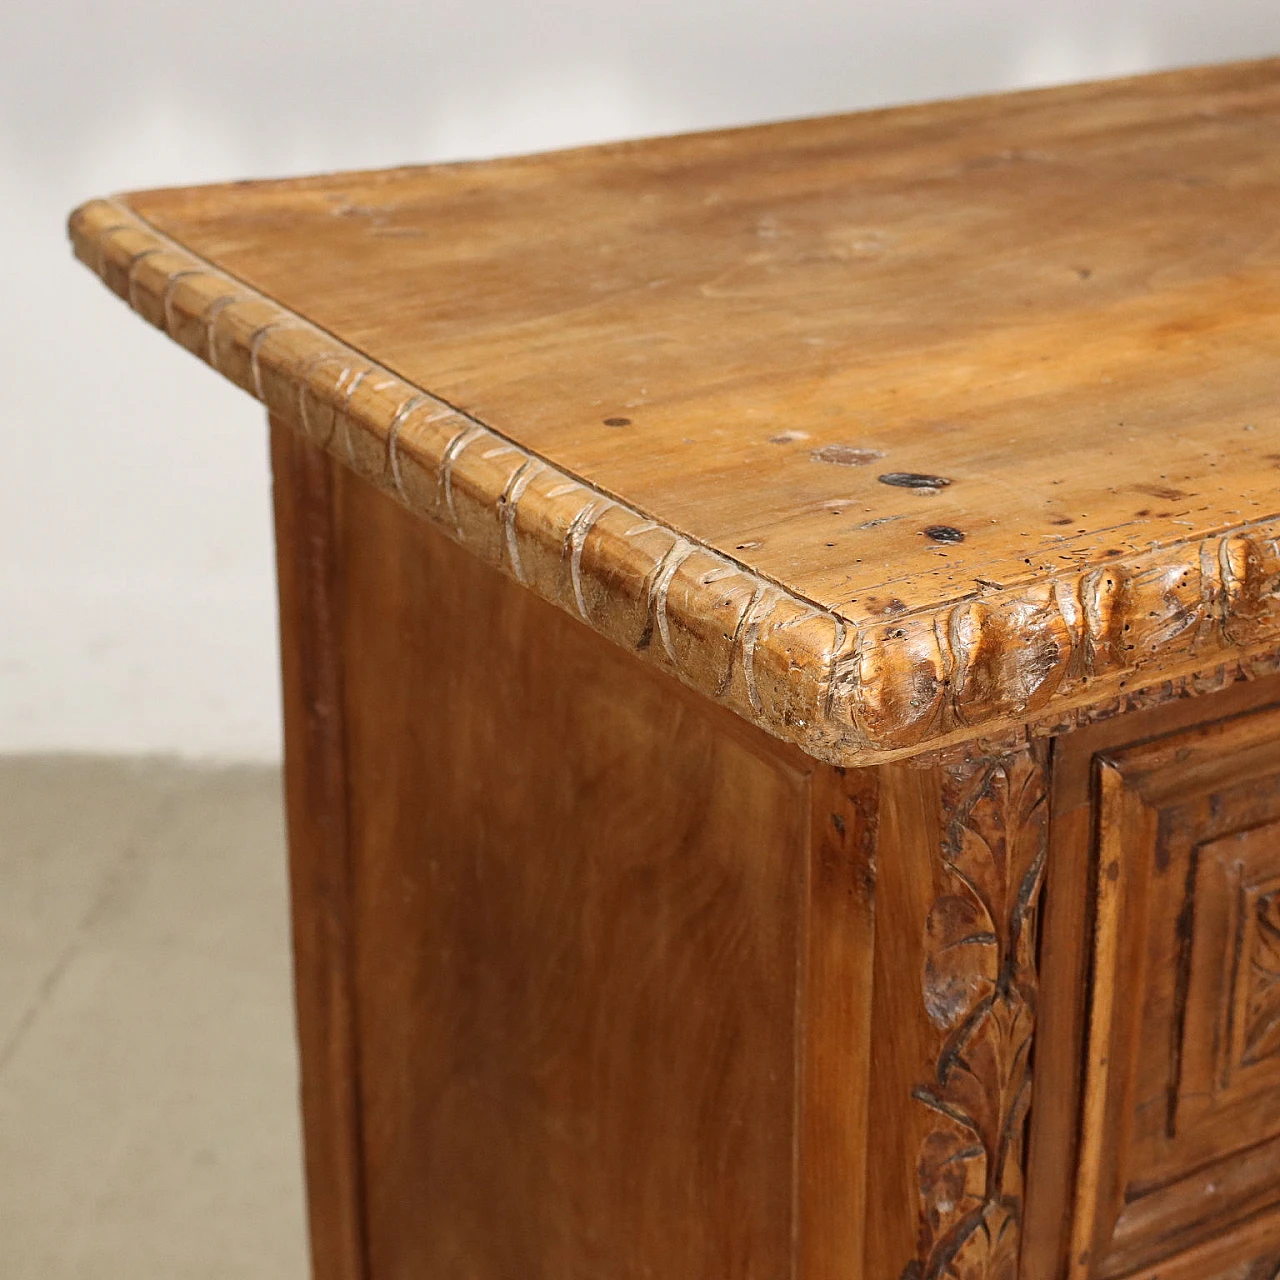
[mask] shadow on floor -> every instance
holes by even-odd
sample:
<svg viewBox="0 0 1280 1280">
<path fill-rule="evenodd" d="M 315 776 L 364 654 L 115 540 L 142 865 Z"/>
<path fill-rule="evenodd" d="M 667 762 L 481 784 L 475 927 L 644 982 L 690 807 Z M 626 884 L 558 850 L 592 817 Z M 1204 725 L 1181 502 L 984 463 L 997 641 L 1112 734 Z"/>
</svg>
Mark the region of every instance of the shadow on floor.
<svg viewBox="0 0 1280 1280">
<path fill-rule="evenodd" d="M 306 1269 L 279 772 L 267 767 L 204 768 L 170 762 L 66 757 L 0 757 L 0 1243 L 4 1280 L 303 1280 Z"/>
</svg>

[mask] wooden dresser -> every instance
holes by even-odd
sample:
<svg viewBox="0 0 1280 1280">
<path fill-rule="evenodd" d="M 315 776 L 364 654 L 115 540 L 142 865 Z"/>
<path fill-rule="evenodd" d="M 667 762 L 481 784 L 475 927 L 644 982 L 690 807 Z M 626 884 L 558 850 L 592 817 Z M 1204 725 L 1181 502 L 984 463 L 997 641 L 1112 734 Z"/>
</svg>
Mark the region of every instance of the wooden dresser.
<svg viewBox="0 0 1280 1280">
<path fill-rule="evenodd" d="M 315 1275 L 321 1280 L 1267 1280 L 1280 1273 L 1280 60 L 503 160 L 134 194 L 85 204 L 70 220 L 76 254 L 141 316 L 263 402 L 270 416 L 275 477 L 298 1008 Z"/>
</svg>

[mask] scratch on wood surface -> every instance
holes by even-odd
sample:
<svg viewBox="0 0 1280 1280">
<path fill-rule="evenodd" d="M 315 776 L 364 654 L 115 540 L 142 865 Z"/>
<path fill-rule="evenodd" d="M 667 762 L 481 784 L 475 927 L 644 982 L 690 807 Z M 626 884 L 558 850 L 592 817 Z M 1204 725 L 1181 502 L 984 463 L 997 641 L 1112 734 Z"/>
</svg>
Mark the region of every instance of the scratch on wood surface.
<svg viewBox="0 0 1280 1280">
<path fill-rule="evenodd" d="M 101 228 L 96 232 L 94 240 L 97 253 L 97 263 L 95 269 L 99 276 L 105 278 L 109 270 L 108 245 L 109 240 L 120 233 L 133 231 L 137 229 L 135 224 L 120 222 L 110 224 Z"/>
<path fill-rule="evenodd" d="M 564 545 L 568 552 L 572 590 L 579 614 L 584 621 L 589 621 L 582 583 L 581 564 L 586 538 L 595 522 L 616 504 L 607 499 L 598 499 L 587 504 L 577 512 L 571 521 L 566 532 Z"/>
<path fill-rule="evenodd" d="M 768 612 L 776 605 L 779 594 L 775 587 L 765 585 L 753 599 L 742 633 L 742 661 L 745 684 L 749 703 L 758 716 L 763 713 L 763 707 L 755 671 L 755 655 L 761 627 Z"/>
<path fill-rule="evenodd" d="M 728 658 L 726 668 L 717 688 L 717 697 L 724 697 L 731 686 L 736 654 L 741 653 L 744 630 L 766 588 L 765 583 L 756 581 L 752 593 L 739 615 L 730 639 Z"/>
<path fill-rule="evenodd" d="M 265 403 L 266 398 L 263 387 L 260 363 L 260 353 L 262 344 L 271 333 L 283 329 L 295 329 L 310 327 L 301 321 L 287 316 L 275 318 L 258 327 L 252 334 L 248 348 L 250 372 L 252 384 L 256 398 Z"/>
<path fill-rule="evenodd" d="M 453 470 L 461 453 L 473 442 L 488 433 L 486 429 L 476 424 L 470 424 L 452 438 L 443 451 L 439 471 L 439 485 L 444 504 L 451 520 L 456 534 L 461 541 L 464 537 L 455 506 L 453 488 Z"/>
<path fill-rule="evenodd" d="M 334 425 L 335 431 L 340 418 L 342 425 L 344 446 L 348 461 L 353 467 L 355 462 L 354 447 L 351 435 L 351 418 L 350 411 L 352 399 L 356 391 L 372 371 L 367 367 L 355 372 L 343 393 L 341 409 L 335 414 Z M 350 373 L 350 369 L 344 369 L 344 376 Z"/>
<path fill-rule="evenodd" d="M 365 477 L 464 539 L 455 487 L 475 501 L 475 519 L 497 516 L 504 526 L 497 539 L 482 539 L 482 554 L 504 562 L 524 581 L 523 559 L 537 544 L 568 563 L 560 583 L 531 583 L 542 593 L 620 640 L 616 578 L 653 583 L 651 621 L 669 660 L 678 642 L 669 613 L 673 539 L 712 560 L 680 599 L 695 627 L 680 678 L 775 733 L 832 762 L 861 762 L 914 751 L 1008 719 L 1015 704 L 1038 716 L 1050 701 L 1066 709 L 1110 695 L 1131 680 L 1208 666 L 1223 650 L 1260 652 L 1280 642 L 1280 519 L 1271 514 L 1234 530 L 1146 548 L 1119 536 L 1107 562 L 1057 565 L 1037 582 L 970 578 L 983 591 L 980 604 L 952 595 L 912 609 L 848 618 L 842 635 L 809 624 L 829 609 L 731 562 L 716 546 L 696 542 L 541 459 L 548 480 L 520 498 L 537 456 L 460 410 L 447 405 L 163 236 L 118 204 L 96 201 L 72 218 L 77 252 L 112 290 L 217 370 L 226 362 L 229 375 L 326 450 L 350 460 L 365 437 L 386 447 L 388 466 L 370 468 L 361 448 Z M 624 513 L 597 558 L 584 556 L 585 541 L 601 515 L 615 506 Z M 409 460 L 436 483 L 438 502 L 412 488 Z M 451 416 L 458 419 L 458 431 L 420 432 L 410 426 Z M 751 594 L 728 635 L 723 613 Z M 714 672 L 697 660 L 696 645 L 714 646 Z M 300 331 L 296 341 L 267 341 L 285 326 Z M 486 458 L 459 458 L 483 436 Z M 723 678 L 718 680 L 721 638 L 730 645 Z M 740 653 L 746 689 L 733 679 Z M 837 657 L 856 633 L 857 653 Z M 497 457 L 519 458 L 507 467 L 488 465 Z M 395 396 L 358 394 L 396 386 Z M 556 501 L 580 490 L 582 504 Z M 1128 531 L 1125 521 L 1094 532 Z M 473 507 L 461 512 L 471 529 Z M 339 416 L 344 444 L 336 448 Z"/>
<path fill-rule="evenodd" d="M 774 631 L 785 631 L 805 624 L 811 621 L 815 611 L 797 612 L 779 622 L 775 622 Z"/>
<path fill-rule="evenodd" d="M 164 251 L 162 245 L 143 249 L 131 259 L 126 277 L 129 306 L 135 310 L 139 310 L 135 289 L 136 285 L 136 268 L 147 259 Z"/>
<path fill-rule="evenodd" d="M 216 371 L 221 372 L 217 357 L 215 334 L 217 320 L 225 309 L 244 300 L 240 295 L 232 293 L 214 299 L 207 309 L 205 316 L 206 362 Z"/>
<path fill-rule="evenodd" d="M 304 361 L 298 383 L 297 403 L 300 423 L 305 435 L 318 444 L 323 444 L 316 440 L 316 434 L 309 415 L 308 398 L 312 393 L 309 381 L 310 375 L 324 364 L 333 362 L 342 358 L 340 353 L 332 351 L 319 351 L 312 354 Z M 335 427 L 331 418 L 329 438 Z"/>
<path fill-rule="evenodd" d="M 504 529 L 508 557 L 511 569 L 517 580 L 523 584 L 527 581 L 523 569 L 517 537 L 516 524 L 517 505 L 532 479 L 544 466 L 538 459 L 527 458 L 512 475 L 498 500 L 500 516 Z"/>
<path fill-rule="evenodd" d="M 164 323 L 164 331 L 172 337 L 175 323 L 172 308 L 173 295 L 176 288 L 183 280 L 206 274 L 203 268 L 195 267 L 181 269 L 168 277 L 162 296 L 162 315 Z"/>
<path fill-rule="evenodd" d="M 416 393 L 405 400 L 397 411 L 389 426 L 387 443 L 388 459 L 396 491 L 401 500 L 406 499 L 399 462 L 398 449 L 399 435 L 405 421 L 421 405 L 432 403 L 432 398 L 424 393 Z"/>
<path fill-rule="evenodd" d="M 683 538 L 677 538 L 659 562 L 652 580 L 649 595 L 650 616 L 655 622 L 667 656 L 674 664 L 676 657 L 671 640 L 667 610 L 667 600 L 671 581 L 675 573 L 694 550 L 693 545 Z"/>
<path fill-rule="evenodd" d="M 838 668 L 844 653 L 848 632 L 847 623 L 838 615 L 832 615 L 834 623 L 834 633 L 827 668 L 823 698 L 823 703 L 826 714 L 830 716 L 833 712 L 838 675 Z"/>
</svg>

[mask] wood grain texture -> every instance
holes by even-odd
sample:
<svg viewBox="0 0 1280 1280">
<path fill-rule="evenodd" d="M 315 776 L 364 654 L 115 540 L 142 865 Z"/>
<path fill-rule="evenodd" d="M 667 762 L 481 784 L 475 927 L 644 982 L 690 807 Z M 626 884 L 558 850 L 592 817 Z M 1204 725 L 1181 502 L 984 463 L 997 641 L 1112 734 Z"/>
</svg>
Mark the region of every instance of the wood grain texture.
<svg viewBox="0 0 1280 1280">
<path fill-rule="evenodd" d="M 1280 1254 L 1268 1244 L 1270 1233 L 1265 1224 L 1260 1231 L 1249 1225 L 1231 1240 L 1225 1254 L 1221 1242 L 1194 1248 L 1176 1257 L 1132 1273 L 1126 1280 L 1276 1280 L 1280 1275 Z"/>
<path fill-rule="evenodd" d="M 1056 1280 L 1061 1276 L 1187 1280 L 1200 1276 L 1247 1275 L 1275 1252 L 1280 1231 L 1277 1173 L 1280 1169 L 1280 1079 L 1275 1058 L 1266 1052 L 1269 894 L 1280 867 L 1275 851 L 1276 814 L 1280 814 L 1280 721 L 1275 710 L 1280 684 L 1275 678 L 1227 690 L 1204 703 L 1171 703 L 1081 731 L 1058 744 L 1053 789 L 1055 807 L 1042 969 L 1045 995 L 1037 1052 L 1036 1087 L 1023 1280 Z"/>
<path fill-rule="evenodd" d="M 1241 944 L 1236 953 L 1239 1006 L 1232 1011 L 1237 1043 L 1234 1047 L 1241 1066 L 1256 1065 L 1265 1059 L 1280 1056 L 1280 888 L 1271 882 L 1264 888 L 1250 890 L 1248 904 L 1250 911 L 1239 923 Z"/>
<path fill-rule="evenodd" d="M 1035 1061 L 1035 1105 L 1031 1112 L 1027 1210 L 1022 1264 L 1024 1280 L 1059 1280 L 1069 1251 L 1068 1239 L 1076 1175 L 1088 1011 L 1111 989 L 1104 985 L 1096 997 L 1089 994 L 1095 921 L 1096 835 L 1095 758 L 1140 741 L 1181 733 L 1200 723 L 1241 715 L 1280 700 L 1280 680 L 1260 672 L 1247 680 L 1239 670 L 1209 688 L 1177 690 L 1174 695 L 1126 704 L 1093 722 L 1075 724 L 1053 745 L 1052 816 L 1041 952 L 1041 985 Z M 1192 1280 L 1214 1273 L 1212 1262 L 1194 1262 L 1195 1250 L 1178 1263 L 1177 1276 Z M 1156 1269 L 1167 1280 L 1175 1274 L 1168 1259 Z M 1108 1131 L 1087 1118 L 1083 1123 L 1109 1141 Z M 1131 985 L 1126 981 L 1118 998 L 1125 1001 Z M 1093 1191 L 1086 1182 L 1081 1193 L 1086 1199 Z"/>
<path fill-rule="evenodd" d="M 1280 1244 L 1280 924 L 1280 423 L 1273 390 L 1280 347 L 1280 59 L 1121 81 L 485 163 L 150 193 L 85 204 L 70 220 L 75 250 L 134 310 L 268 406 L 273 421 L 299 1011 L 314 1256 L 319 1280 L 1175 1280 L 1274 1280 Z"/>
<path fill-rule="evenodd" d="M 637 682 L 626 654 L 602 655 L 590 636 L 546 611 L 359 482 L 342 477 L 341 498 L 346 582 L 343 640 L 350 684 L 348 778 L 355 848 L 361 1053 L 379 1065 L 362 1078 L 373 1276 L 381 1280 L 483 1280 L 728 1275 L 770 1280 L 791 1269 L 796 1010 L 807 811 L 803 776 L 723 735 L 651 679 Z"/>
<path fill-rule="evenodd" d="M 805 967 L 801 986 L 800 1103 L 798 1118 L 796 1280 L 860 1280 L 868 1194 L 867 1137 L 870 1125 L 870 1052 L 876 1032 L 872 1020 L 872 980 L 875 934 L 875 886 L 879 825 L 879 796 L 875 771 L 818 768 L 810 776 L 811 829 L 807 894 Z"/>
<path fill-rule="evenodd" d="M 1273 835 L 1280 815 L 1280 716 L 1262 711 L 1099 757 L 1099 859 L 1093 1019 L 1084 1112 L 1102 1120 L 1096 1157 L 1090 1157 L 1091 1129 L 1085 1131 L 1080 1184 L 1097 1188 L 1096 1208 L 1083 1198 L 1077 1240 L 1091 1262 L 1078 1275 L 1117 1276 L 1226 1234 L 1241 1223 L 1270 1217 L 1270 1243 L 1280 1241 L 1280 1077 L 1267 1063 L 1233 1080 L 1240 1067 L 1225 1016 L 1239 1005 L 1241 931 L 1248 913 L 1248 889 L 1280 874 Z M 1122 1003 L 1126 988 L 1145 992 L 1140 1014 Z M 1115 1007 L 1109 1011 L 1096 993 L 1105 990 Z"/>
<path fill-rule="evenodd" d="M 1025 1124 L 1032 1093 L 1030 1062 L 1038 999 L 1037 919 L 1048 837 L 1047 746 L 1024 742 L 1008 753 L 976 754 L 931 768 L 891 765 L 880 770 L 872 1085 L 865 1275 L 918 1280 L 1013 1280 L 1018 1271 L 1024 1198 Z"/>
<path fill-rule="evenodd" d="M 768 730 L 833 763 L 866 763 L 1091 703 L 1280 644 L 1280 531 L 1271 476 L 1280 447 L 1271 376 L 1280 345 L 1280 246 L 1272 229 L 1279 186 L 1280 63 L 1273 61 L 498 162 L 137 195 L 86 205 L 71 220 L 77 253 L 141 313 L 365 476 L 543 595 Z"/>
<path fill-rule="evenodd" d="M 337 626 L 341 611 L 332 463 L 305 441 L 279 424 L 272 424 L 271 441 L 277 550 L 285 742 L 285 793 L 289 843 L 295 997 L 300 1055 L 300 1080 L 313 1280 L 368 1280 L 355 1008 L 353 916 L 345 765 L 344 676 Z"/>
<path fill-rule="evenodd" d="M 373 1280 L 637 1280 L 674 1275 L 686 1280 L 859 1280 L 867 1121 L 876 791 L 874 774 L 845 774 L 778 742 L 620 650 L 462 551 L 305 441 L 287 432 L 278 444 L 282 484 L 301 454 L 325 481 L 306 483 L 309 494 L 326 497 L 328 609 L 310 616 L 341 668 L 337 740 L 293 739 L 295 779 L 325 767 L 339 771 L 349 875 L 331 908 L 346 922 L 324 957 L 350 974 L 354 1045 L 343 1023 L 330 1043 L 304 1042 L 320 1064 L 347 1053 L 357 1112 L 348 1124 L 345 1092 L 308 1094 L 308 1132 L 353 1136 L 356 1151 L 328 1150 L 313 1201 L 319 1212 L 334 1178 L 355 1179 L 358 1193 L 340 1208 L 366 1251 Z M 297 522 L 281 525 L 282 565 L 309 564 Z M 299 859 L 315 855 L 303 828 Z M 294 803 L 316 803 L 300 786 Z"/>
<path fill-rule="evenodd" d="M 1242 1263 L 1214 1277 L 1213 1280 L 1277 1280 L 1280 1275 L 1280 1252 L 1272 1252 L 1269 1256 Z"/>
<path fill-rule="evenodd" d="M 1037 931 L 1039 896 L 1047 854 L 1048 794 L 1043 747 L 1028 747 L 1007 757 L 975 758 L 943 772 L 944 845 L 942 849 L 945 889 L 932 903 L 926 926 L 924 1000 L 931 1023 L 946 1033 L 930 1079 L 914 1089 L 914 1098 L 934 1114 L 917 1162 L 921 1211 L 919 1258 L 903 1271 L 904 1280 L 989 1280 L 1017 1276 L 1024 1197 L 1024 1135 L 1032 1082 L 1030 1062 L 1038 996 Z"/>
</svg>

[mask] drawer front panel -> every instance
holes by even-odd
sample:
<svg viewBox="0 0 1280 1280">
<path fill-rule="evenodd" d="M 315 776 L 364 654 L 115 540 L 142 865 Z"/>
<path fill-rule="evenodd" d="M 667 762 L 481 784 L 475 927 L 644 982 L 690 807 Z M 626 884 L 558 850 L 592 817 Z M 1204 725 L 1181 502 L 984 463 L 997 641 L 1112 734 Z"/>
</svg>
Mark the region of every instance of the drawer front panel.
<svg viewBox="0 0 1280 1280">
<path fill-rule="evenodd" d="M 1096 1280 L 1190 1276 L 1274 1274 L 1265 1258 L 1280 1250 L 1280 711 L 1269 709 L 1101 754 L 1095 760 L 1096 843 L 1094 945 L 1071 1274 Z"/>
</svg>

